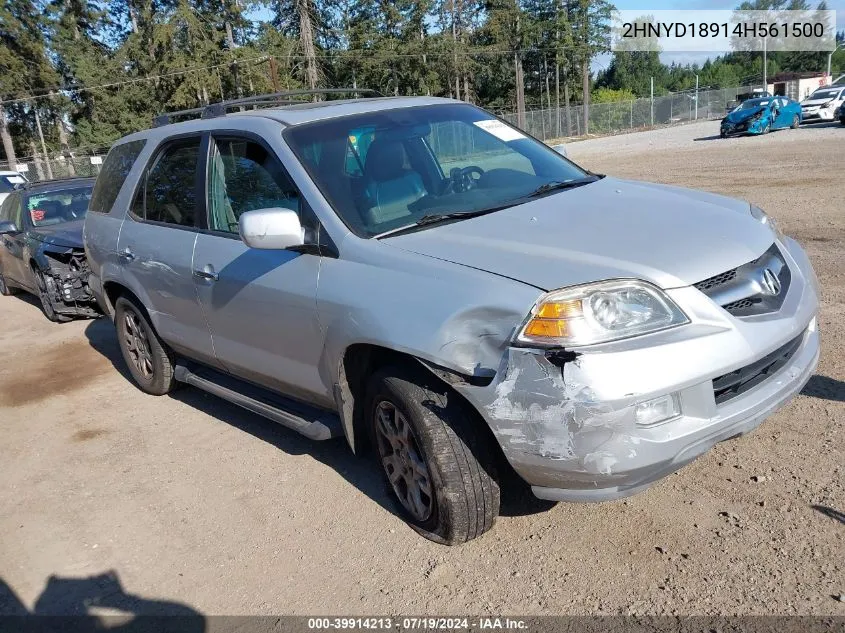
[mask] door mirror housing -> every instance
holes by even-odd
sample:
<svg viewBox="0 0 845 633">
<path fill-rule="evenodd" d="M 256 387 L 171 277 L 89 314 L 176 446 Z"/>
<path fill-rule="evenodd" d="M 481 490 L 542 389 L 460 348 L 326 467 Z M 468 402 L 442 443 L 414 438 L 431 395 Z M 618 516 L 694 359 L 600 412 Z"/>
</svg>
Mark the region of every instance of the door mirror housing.
<svg viewBox="0 0 845 633">
<path fill-rule="evenodd" d="M 0 235 L 13 235 L 18 234 L 21 232 L 15 223 L 10 221 L 4 221 L 0 223 Z"/>
<path fill-rule="evenodd" d="M 267 208 L 244 212 L 239 219 L 239 231 L 241 240 L 251 248 L 266 250 L 281 250 L 304 245 L 304 230 L 300 222 L 297 212 L 283 208 Z"/>
</svg>

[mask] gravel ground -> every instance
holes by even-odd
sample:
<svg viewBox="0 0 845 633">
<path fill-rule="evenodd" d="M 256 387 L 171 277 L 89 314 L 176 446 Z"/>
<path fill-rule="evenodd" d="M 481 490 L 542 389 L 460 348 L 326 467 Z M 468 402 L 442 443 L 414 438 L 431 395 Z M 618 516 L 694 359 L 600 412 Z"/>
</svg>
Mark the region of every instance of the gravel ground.
<svg viewBox="0 0 845 633">
<path fill-rule="evenodd" d="M 30 298 L 0 298 L 0 415 L 0 612 L 21 609 L 63 613 L 84 610 L 86 603 L 138 612 L 199 612 L 205 614 L 449 614 L 476 613 L 543 614 L 845 614 L 845 520 L 843 429 L 845 408 L 845 190 L 841 174 L 845 127 L 823 125 L 756 138 L 719 140 L 717 123 L 703 123 L 571 144 L 571 156 L 589 168 L 614 175 L 691 186 L 745 198 L 765 208 L 808 249 L 821 280 L 823 352 L 818 372 L 801 395 L 750 435 L 720 445 L 688 467 L 632 499 L 593 505 L 561 504 L 545 510 L 528 503 L 514 504 L 486 537 L 458 548 L 444 548 L 419 538 L 395 514 L 373 466 L 352 456 L 342 441 L 315 444 L 192 388 L 161 399 L 144 395 L 128 383 L 111 324 L 106 320 L 50 325 Z"/>
</svg>

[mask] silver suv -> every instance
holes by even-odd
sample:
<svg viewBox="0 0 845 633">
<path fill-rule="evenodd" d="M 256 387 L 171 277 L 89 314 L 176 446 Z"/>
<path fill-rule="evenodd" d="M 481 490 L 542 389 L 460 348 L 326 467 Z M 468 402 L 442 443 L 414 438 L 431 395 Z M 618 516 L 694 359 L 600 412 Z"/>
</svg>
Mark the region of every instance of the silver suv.
<svg viewBox="0 0 845 633">
<path fill-rule="evenodd" d="M 500 506 L 499 478 L 514 469 L 539 499 L 601 502 L 633 494 L 685 465 L 720 441 L 748 432 L 799 392 L 814 370 L 819 354 L 817 279 L 803 250 L 755 206 L 718 195 L 597 175 L 579 167 L 546 146 L 475 106 L 439 98 L 368 98 L 258 108 L 274 96 L 227 114 L 227 104 L 206 110 L 199 119 L 175 123 L 165 116 L 155 128 L 123 138 L 110 152 L 96 186 L 84 229 L 92 289 L 115 322 L 122 353 L 138 387 L 151 394 L 167 394 L 180 382 L 204 389 L 318 441 L 343 435 L 356 453 L 371 449 L 410 524 L 427 538 L 449 544 L 467 541 L 492 528 Z"/>
</svg>

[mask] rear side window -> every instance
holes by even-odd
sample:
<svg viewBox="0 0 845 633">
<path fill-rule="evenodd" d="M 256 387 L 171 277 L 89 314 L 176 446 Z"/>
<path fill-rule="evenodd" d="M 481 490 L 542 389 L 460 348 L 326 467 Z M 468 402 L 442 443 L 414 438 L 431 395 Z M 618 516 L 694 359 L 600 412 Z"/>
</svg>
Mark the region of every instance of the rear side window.
<svg viewBox="0 0 845 633">
<path fill-rule="evenodd" d="M 127 177 L 146 142 L 145 139 L 122 144 L 113 148 L 108 154 L 95 184 L 90 204 L 89 211 L 100 213 L 109 213 Z"/>
<path fill-rule="evenodd" d="M 143 191 L 143 203 L 135 206 L 134 213 L 145 220 L 189 227 L 195 227 L 197 178 L 200 149 L 200 138 L 195 138 L 170 145 L 158 158 L 147 173 Z"/>
</svg>

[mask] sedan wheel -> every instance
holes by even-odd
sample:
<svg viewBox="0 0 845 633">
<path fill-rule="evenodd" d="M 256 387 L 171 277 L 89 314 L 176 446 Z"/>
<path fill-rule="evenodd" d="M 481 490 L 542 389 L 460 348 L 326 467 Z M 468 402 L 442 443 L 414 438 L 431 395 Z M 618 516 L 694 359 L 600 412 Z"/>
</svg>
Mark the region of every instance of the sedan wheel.
<svg viewBox="0 0 845 633">
<path fill-rule="evenodd" d="M 45 315 L 51 322 L 62 323 L 72 320 L 68 316 L 57 313 L 53 304 L 52 298 L 55 294 L 55 281 L 52 277 L 46 276 L 43 272 L 33 269 L 39 298 Z"/>
<path fill-rule="evenodd" d="M 7 296 L 11 295 L 15 293 L 15 289 L 9 287 L 3 274 L 1 269 L 0 272 L 0 296 Z"/>
<path fill-rule="evenodd" d="M 798 129 L 800 126 L 801 120 L 800 122 L 800 118 L 797 114 L 793 116 L 793 120 L 791 126 L 792 129 Z"/>
</svg>

